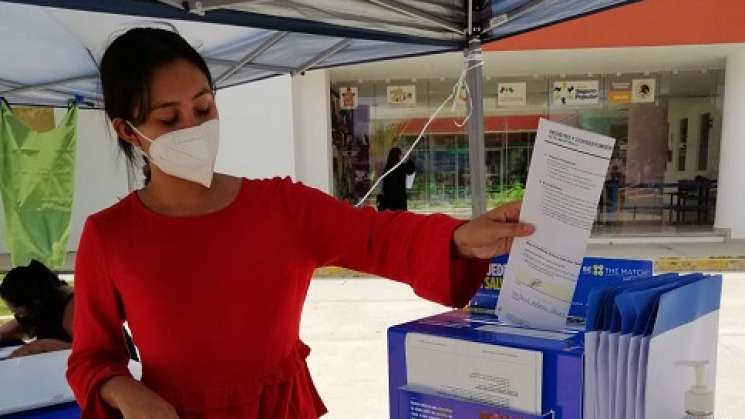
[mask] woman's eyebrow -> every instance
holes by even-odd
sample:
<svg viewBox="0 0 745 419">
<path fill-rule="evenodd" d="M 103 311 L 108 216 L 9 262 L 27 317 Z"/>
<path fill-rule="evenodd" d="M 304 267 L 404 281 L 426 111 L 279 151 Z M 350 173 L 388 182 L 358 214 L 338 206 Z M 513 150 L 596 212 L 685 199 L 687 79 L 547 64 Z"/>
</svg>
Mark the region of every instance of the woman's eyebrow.
<svg viewBox="0 0 745 419">
<path fill-rule="evenodd" d="M 163 108 L 175 106 L 178 106 L 179 102 L 173 101 L 169 102 L 167 102 L 159 103 L 151 107 L 150 110 L 152 111 Z M 205 88 L 196 94 L 191 100 L 195 100 L 206 94 L 211 94 L 212 90 L 208 88 Z"/>
</svg>

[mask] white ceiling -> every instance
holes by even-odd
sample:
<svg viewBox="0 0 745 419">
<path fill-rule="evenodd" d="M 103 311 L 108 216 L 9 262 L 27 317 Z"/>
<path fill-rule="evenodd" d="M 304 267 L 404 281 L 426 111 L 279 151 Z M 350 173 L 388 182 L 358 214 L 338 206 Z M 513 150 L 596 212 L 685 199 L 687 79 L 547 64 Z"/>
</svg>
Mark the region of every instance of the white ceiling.
<svg viewBox="0 0 745 419">
<path fill-rule="evenodd" d="M 723 69 L 728 55 L 734 51 L 745 49 L 745 44 L 718 44 L 714 45 L 693 45 L 679 46 L 553 50 L 490 52 L 484 54 L 484 75 L 492 77 L 505 77 L 534 75 L 538 76 L 568 74 L 611 74 L 619 72 L 649 72 Z M 342 67 L 331 69 L 331 81 L 372 80 L 421 78 L 453 78 L 459 75 L 463 67 L 463 58 L 460 52 L 434 55 Z"/>
</svg>

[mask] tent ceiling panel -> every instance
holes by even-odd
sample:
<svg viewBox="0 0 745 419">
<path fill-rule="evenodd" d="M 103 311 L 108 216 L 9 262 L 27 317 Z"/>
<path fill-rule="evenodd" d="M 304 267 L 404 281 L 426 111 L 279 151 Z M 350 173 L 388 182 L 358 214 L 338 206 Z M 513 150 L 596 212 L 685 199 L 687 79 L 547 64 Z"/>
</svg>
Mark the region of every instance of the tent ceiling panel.
<svg viewBox="0 0 745 419">
<path fill-rule="evenodd" d="M 438 1 L 400 0 L 258 0 L 254 1 L 232 2 L 228 9 L 267 15 L 315 21 L 335 25 L 357 27 L 375 31 L 404 34 L 419 37 L 448 40 L 463 40 L 465 33 L 465 17 L 466 3 L 462 0 Z M 204 6 L 211 3 L 203 0 L 199 2 Z M 218 5 L 220 1 L 212 3 Z"/>
</svg>

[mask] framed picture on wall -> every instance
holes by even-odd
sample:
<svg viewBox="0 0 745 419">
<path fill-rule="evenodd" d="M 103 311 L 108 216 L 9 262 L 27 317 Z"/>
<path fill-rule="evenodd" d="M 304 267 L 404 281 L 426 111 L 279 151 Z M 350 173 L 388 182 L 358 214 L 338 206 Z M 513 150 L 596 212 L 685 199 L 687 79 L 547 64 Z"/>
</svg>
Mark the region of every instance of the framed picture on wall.
<svg viewBox="0 0 745 419">
<path fill-rule="evenodd" d="M 553 103 L 557 105 L 582 105 L 595 104 L 599 103 L 600 93 L 599 80 L 579 80 L 577 81 L 558 81 L 554 82 L 553 93 Z"/>
<path fill-rule="evenodd" d="M 514 83 L 498 83 L 498 106 L 526 106 L 526 82 L 516 82 Z"/>
<path fill-rule="evenodd" d="M 656 87 L 656 79 L 633 79 L 632 82 L 632 103 L 655 103 Z"/>
<path fill-rule="evenodd" d="M 411 105 L 416 104 L 416 85 L 393 85 L 391 86 L 387 86 L 387 101 L 389 104 L 400 105 Z"/>
<path fill-rule="evenodd" d="M 340 109 L 352 110 L 358 107 L 358 87 L 343 87 L 339 89 L 340 103 Z"/>
</svg>

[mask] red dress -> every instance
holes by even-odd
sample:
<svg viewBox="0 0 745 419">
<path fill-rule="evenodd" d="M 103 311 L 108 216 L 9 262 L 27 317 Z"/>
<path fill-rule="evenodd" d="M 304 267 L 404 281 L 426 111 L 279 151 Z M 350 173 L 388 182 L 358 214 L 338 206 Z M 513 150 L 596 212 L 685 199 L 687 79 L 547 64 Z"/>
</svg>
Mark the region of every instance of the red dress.
<svg viewBox="0 0 745 419">
<path fill-rule="evenodd" d="M 135 193 L 87 220 L 76 261 L 74 339 L 67 376 L 85 418 L 119 417 L 100 397 L 100 385 L 113 376 L 129 374 L 126 367 L 128 358 L 120 327 L 126 318 L 141 353 L 144 384 L 175 406 L 182 418 L 315 419 L 327 412 L 313 385 L 305 361 L 310 351 L 299 339 L 301 312 L 314 268 L 330 265 L 340 266 L 409 283 L 420 297 L 455 307 L 465 305 L 485 277 L 487 262 L 462 260 L 452 251 L 452 233 L 462 222 L 442 215 L 422 216 L 406 213 L 379 213 L 371 209 L 355 209 L 323 193 L 288 180 L 273 179 L 264 181 L 244 180 L 238 197 L 226 208 L 203 216 L 173 217 L 157 214 L 144 206 Z"/>
</svg>

